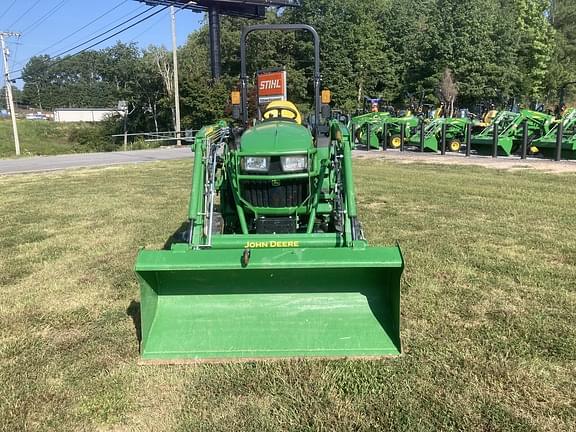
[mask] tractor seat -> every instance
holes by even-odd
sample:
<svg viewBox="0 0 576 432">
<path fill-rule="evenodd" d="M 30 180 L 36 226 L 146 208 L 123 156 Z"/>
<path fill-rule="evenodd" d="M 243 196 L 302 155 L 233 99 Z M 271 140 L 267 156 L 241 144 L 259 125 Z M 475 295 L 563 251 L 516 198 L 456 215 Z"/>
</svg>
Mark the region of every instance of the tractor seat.
<svg viewBox="0 0 576 432">
<path fill-rule="evenodd" d="M 301 125 L 302 123 L 302 118 L 300 113 L 296 106 L 292 102 L 288 101 L 271 101 L 266 107 L 263 112 L 263 120 L 284 119 L 294 122 Z"/>
</svg>

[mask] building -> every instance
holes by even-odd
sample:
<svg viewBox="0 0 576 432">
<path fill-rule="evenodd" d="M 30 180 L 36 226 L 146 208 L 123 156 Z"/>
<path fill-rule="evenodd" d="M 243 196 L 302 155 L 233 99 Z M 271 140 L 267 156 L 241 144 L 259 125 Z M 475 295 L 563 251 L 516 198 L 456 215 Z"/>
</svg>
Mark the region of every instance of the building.
<svg viewBox="0 0 576 432">
<path fill-rule="evenodd" d="M 112 108 L 58 108 L 54 110 L 54 122 L 99 122 L 105 120 L 107 117 L 124 114 L 122 112 Z"/>
</svg>

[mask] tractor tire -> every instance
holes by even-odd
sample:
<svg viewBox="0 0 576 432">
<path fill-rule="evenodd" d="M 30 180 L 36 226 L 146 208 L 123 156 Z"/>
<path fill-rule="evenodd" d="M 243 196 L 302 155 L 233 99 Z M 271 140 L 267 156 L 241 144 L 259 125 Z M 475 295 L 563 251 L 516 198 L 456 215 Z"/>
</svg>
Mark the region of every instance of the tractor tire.
<svg viewBox="0 0 576 432">
<path fill-rule="evenodd" d="M 534 134 L 530 136 L 529 136 L 528 140 L 527 153 L 530 155 L 536 155 L 540 153 L 540 149 L 532 143 L 541 137 L 541 134 Z M 519 150 L 521 146 L 519 143 L 518 148 L 519 149 L 515 149 L 515 152 Z"/>
<path fill-rule="evenodd" d="M 450 152 L 456 152 L 456 153 L 460 151 L 462 146 L 461 142 L 457 139 L 453 139 L 449 141 L 448 148 Z"/>
<path fill-rule="evenodd" d="M 392 135 L 389 139 L 389 147 L 393 149 L 399 149 L 401 146 L 401 139 L 400 135 Z"/>
</svg>

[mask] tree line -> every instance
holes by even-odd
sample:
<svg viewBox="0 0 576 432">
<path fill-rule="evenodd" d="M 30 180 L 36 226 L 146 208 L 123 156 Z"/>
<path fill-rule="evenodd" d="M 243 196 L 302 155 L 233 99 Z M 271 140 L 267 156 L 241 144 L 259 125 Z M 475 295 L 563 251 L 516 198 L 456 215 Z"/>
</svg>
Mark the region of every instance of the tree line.
<svg viewBox="0 0 576 432">
<path fill-rule="evenodd" d="M 332 90 L 335 105 L 347 111 L 356 110 L 365 96 L 382 98 L 394 105 L 403 106 L 414 102 L 436 104 L 443 98 L 442 84 L 449 78 L 453 86 L 454 101 L 458 106 L 471 108 L 482 103 L 492 103 L 504 107 L 513 100 L 527 105 L 531 103 L 557 103 L 559 89 L 564 83 L 576 80 L 576 1 L 567 0 L 302 0 L 301 7 L 268 12 L 265 23 L 306 23 L 315 27 L 320 34 L 323 84 Z M 63 58 L 40 56 L 30 59 L 23 71 L 24 88 L 19 97 L 21 103 L 44 109 L 63 107 L 115 107 L 119 100 L 127 100 L 131 107 L 130 130 L 165 130 L 173 128 L 173 94 L 171 53 L 164 48 L 153 46 L 143 50 L 132 44 L 119 43 L 112 47 Z M 178 51 L 182 118 L 184 127 L 195 128 L 228 114 L 226 110 L 229 91 L 237 86 L 240 69 L 239 44 L 241 26 L 254 22 L 246 19 L 223 17 L 221 21 L 222 79 L 216 83 L 211 80 L 207 24 L 192 33 Z M 297 33 L 256 33 L 249 37 L 249 70 L 253 72 L 260 68 L 283 66 L 288 70 L 288 96 L 305 110 L 310 101 L 313 60 L 312 42 L 309 35 Z"/>
</svg>

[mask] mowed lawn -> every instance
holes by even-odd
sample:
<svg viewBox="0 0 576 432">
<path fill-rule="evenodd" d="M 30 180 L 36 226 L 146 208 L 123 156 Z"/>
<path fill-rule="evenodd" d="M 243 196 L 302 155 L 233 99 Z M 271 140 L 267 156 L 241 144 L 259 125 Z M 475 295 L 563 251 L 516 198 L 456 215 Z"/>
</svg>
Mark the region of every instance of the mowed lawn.
<svg viewBox="0 0 576 432">
<path fill-rule="evenodd" d="M 373 160 L 356 162 L 357 191 L 365 234 L 374 246 L 401 242 L 407 264 L 402 284 L 402 336 L 404 356 L 376 361 L 290 361 L 192 366 L 138 366 L 138 346 L 133 317 L 140 294 L 132 269 L 140 246 L 160 248 L 185 219 L 191 172 L 191 162 L 166 162 L 124 167 L 0 178 L 0 430 L 108 431 L 267 431 L 271 430 L 324 431 L 430 431 L 434 430 L 493 431 L 576 431 L 576 176 L 490 170 L 481 168 L 398 164 Z"/>
</svg>

